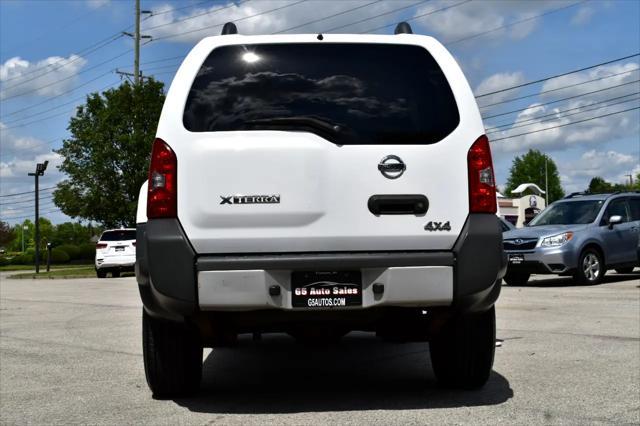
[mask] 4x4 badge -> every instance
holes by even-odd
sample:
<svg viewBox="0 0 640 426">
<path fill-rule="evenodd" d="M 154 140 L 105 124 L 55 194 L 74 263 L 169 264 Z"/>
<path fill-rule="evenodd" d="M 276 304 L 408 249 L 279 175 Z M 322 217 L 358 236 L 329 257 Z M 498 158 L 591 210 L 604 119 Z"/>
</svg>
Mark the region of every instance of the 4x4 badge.
<svg viewBox="0 0 640 426">
<path fill-rule="evenodd" d="M 425 225 L 424 229 L 428 231 L 451 231 L 450 221 L 444 222 L 434 222 L 430 221 Z"/>
</svg>

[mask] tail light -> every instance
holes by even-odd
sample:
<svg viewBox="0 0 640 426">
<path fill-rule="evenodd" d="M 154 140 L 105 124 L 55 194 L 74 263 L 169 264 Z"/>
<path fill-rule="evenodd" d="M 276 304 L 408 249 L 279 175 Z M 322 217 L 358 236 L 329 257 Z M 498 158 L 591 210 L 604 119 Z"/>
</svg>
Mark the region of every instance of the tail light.
<svg viewBox="0 0 640 426">
<path fill-rule="evenodd" d="M 497 210 L 495 181 L 490 148 L 488 139 L 484 134 L 474 142 L 468 153 L 469 204 L 471 213 L 491 213 L 495 214 Z"/>
<path fill-rule="evenodd" d="M 155 139 L 152 150 L 148 181 L 147 210 L 147 216 L 149 219 L 156 218 L 173 218 L 177 217 L 177 162 L 175 154 L 169 146 L 161 139 Z"/>
<path fill-rule="evenodd" d="M 108 244 L 104 243 L 97 243 L 96 245 L 96 249 L 103 249 L 107 248 Z"/>
</svg>

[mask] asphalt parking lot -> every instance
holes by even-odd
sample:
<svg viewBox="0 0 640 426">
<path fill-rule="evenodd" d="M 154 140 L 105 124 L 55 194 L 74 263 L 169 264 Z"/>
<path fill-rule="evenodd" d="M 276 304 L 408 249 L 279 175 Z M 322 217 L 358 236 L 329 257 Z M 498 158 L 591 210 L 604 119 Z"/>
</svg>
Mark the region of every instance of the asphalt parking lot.
<svg viewBox="0 0 640 426">
<path fill-rule="evenodd" d="M 325 424 L 592 424 L 597 423 L 640 424 L 640 269 L 633 275 L 608 274 L 605 283 L 591 287 L 576 287 L 567 279 L 538 279 L 526 287 L 504 287 L 497 309 L 499 341 L 493 375 L 484 389 L 470 393 L 438 389 L 430 368 L 427 344 L 383 344 L 367 333 L 351 333 L 338 345 L 316 348 L 299 345 L 285 335 L 268 335 L 258 342 L 243 338 L 238 348 L 205 352 L 203 390 L 197 397 L 173 400 L 153 400 L 146 386 L 141 355 L 141 307 L 134 278 L 54 280 L 11 280 L 0 274 L 0 420 L 2 424 L 90 423 L 95 424 Z"/>
</svg>

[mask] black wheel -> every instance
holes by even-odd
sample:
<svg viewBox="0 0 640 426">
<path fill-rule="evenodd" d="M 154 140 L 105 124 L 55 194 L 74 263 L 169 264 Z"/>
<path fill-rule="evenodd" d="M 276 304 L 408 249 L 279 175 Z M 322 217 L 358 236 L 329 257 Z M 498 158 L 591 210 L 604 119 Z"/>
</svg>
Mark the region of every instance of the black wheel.
<svg viewBox="0 0 640 426">
<path fill-rule="evenodd" d="M 601 282 L 606 272 L 605 266 L 602 257 L 598 251 L 592 248 L 587 248 L 580 255 L 576 271 L 574 274 L 574 281 L 580 284 L 587 285 L 594 285 Z"/>
<path fill-rule="evenodd" d="M 120 276 L 120 271 L 113 271 L 112 273 L 112 277 L 115 278 L 121 277 Z"/>
<path fill-rule="evenodd" d="M 476 389 L 482 387 L 488 380 L 493 365 L 495 348 L 495 308 L 493 307 L 489 310 L 479 314 L 455 316 L 429 344 L 432 364 L 434 372 L 439 383 L 446 387 L 468 389 Z"/>
<path fill-rule="evenodd" d="M 104 278 L 106 277 L 106 273 L 105 271 L 101 271 L 98 269 L 96 269 L 96 274 L 98 278 Z"/>
<path fill-rule="evenodd" d="M 523 286 L 527 284 L 531 275 L 527 273 L 507 272 L 503 280 L 509 285 L 516 286 Z"/>
<path fill-rule="evenodd" d="M 181 324 L 164 321 L 150 317 L 143 309 L 143 355 L 146 379 L 149 387 L 153 393 L 154 397 L 167 397 L 188 395 L 198 391 L 202 374 L 202 361 L 203 349 L 200 340 L 194 331 Z"/>
<path fill-rule="evenodd" d="M 621 274 L 628 274 L 632 273 L 634 268 L 632 267 L 626 267 L 624 268 L 617 268 L 615 269 L 616 273 Z"/>
</svg>

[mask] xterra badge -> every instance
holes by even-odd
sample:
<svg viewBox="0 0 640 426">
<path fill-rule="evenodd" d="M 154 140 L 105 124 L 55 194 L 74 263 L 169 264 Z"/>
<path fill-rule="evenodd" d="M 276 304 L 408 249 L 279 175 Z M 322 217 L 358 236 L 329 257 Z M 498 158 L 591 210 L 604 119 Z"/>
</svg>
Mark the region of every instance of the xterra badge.
<svg viewBox="0 0 640 426">
<path fill-rule="evenodd" d="M 451 231 L 450 221 L 444 222 L 434 222 L 430 221 L 425 225 L 424 229 L 428 231 Z"/>
<path fill-rule="evenodd" d="M 221 200 L 220 204 L 274 204 L 280 204 L 280 195 L 233 195 L 231 196 L 220 196 Z"/>
</svg>

